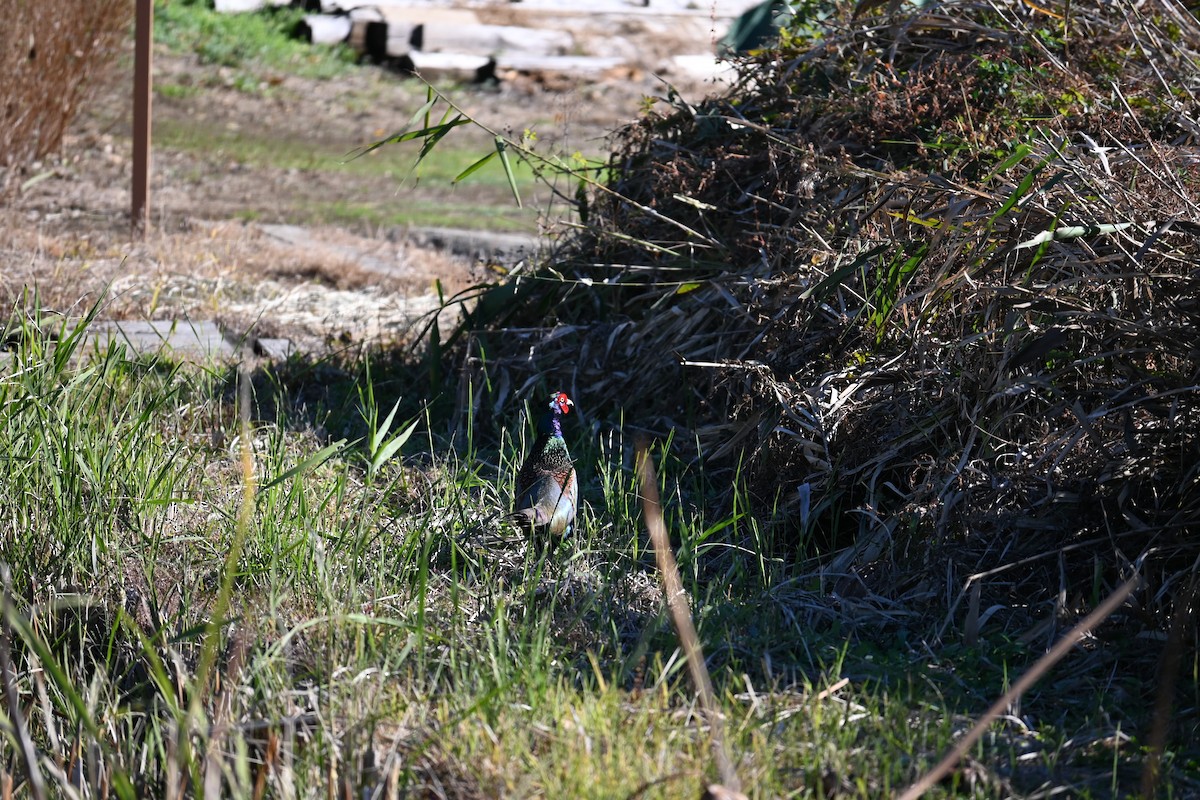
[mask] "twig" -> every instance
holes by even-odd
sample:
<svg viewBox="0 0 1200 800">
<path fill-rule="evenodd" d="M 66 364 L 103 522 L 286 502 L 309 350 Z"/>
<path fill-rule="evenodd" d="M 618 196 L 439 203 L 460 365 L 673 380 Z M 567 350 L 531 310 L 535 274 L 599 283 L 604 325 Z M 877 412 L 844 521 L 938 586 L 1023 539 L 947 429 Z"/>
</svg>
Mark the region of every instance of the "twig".
<svg viewBox="0 0 1200 800">
<path fill-rule="evenodd" d="M 741 786 L 726 748 L 721 715 L 716 705 L 715 696 L 700 642 L 697 635 L 667 531 L 663 519 L 654 466 L 644 443 L 639 443 L 637 450 L 637 462 L 646 524 L 663 580 L 669 612 L 683 651 L 695 691 L 709 728 L 713 753 L 724 789 L 740 793 Z"/>
<path fill-rule="evenodd" d="M 1105 601 L 1073 628 L 1045 654 L 1035 662 L 1007 692 L 988 709 L 976 724 L 933 769 L 909 787 L 897 800 L 916 800 L 948 774 L 985 732 L 991 723 L 1002 714 L 1085 636 L 1119 608 L 1140 583 L 1140 576 L 1135 574 L 1108 597 Z"/>
<path fill-rule="evenodd" d="M 818 702 L 832 696 L 850 683 L 849 678 L 842 678 L 817 694 L 812 698 L 811 702 Z"/>
<path fill-rule="evenodd" d="M 187 712 L 183 714 L 178 739 L 183 761 L 193 776 L 193 780 L 209 780 L 208 775 L 217 775 L 211 780 L 219 780 L 219 773 L 207 773 L 207 764 L 196 764 L 191 742 L 194 727 L 204 718 L 204 704 L 210 697 L 210 680 L 213 676 L 221 645 L 221 631 L 226 622 L 225 617 L 232 602 L 237 570 L 245 544 L 254 521 L 254 511 L 257 486 L 250 421 L 251 381 L 248 364 L 252 361 L 247 348 L 243 348 L 242 359 L 238 369 L 238 396 L 237 411 L 239 416 L 241 463 L 243 483 L 241 503 L 233 537 L 226 555 L 221 579 L 205 630 L 199 660 L 192 682 L 190 704 Z M 219 746 L 221 726 L 216 725 L 209 743 L 210 750 L 215 740 Z M 196 770 L 206 766 L 206 771 L 203 775 Z M 215 713 L 220 716 L 219 707 Z"/>
<path fill-rule="evenodd" d="M 12 612 L 11 593 L 11 574 L 8 564 L 0 565 L 0 576 L 3 582 L 3 597 L 0 612 L 0 670 L 3 680 L 3 688 L 9 715 L 15 736 L 19 744 L 29 784 L 30 794 L 35 800 L 46 800 L 46 789 L 38 763 L 37 751 L 26 727 L 24 717 L 20 706 L 16 682 L 11 658 L 12 644 L 10 617 Z"/>
<path fill-rule="evenodd" d="M 678 771 L 654 779 L 645 781 L 630 794 L 624 800 L 637 800 L 647 794 L 650 790 L 669 782 L 686 776 L 686 772 Z"/>
<path fill-rule="evenodd" d="M 1187 590 L 1178 595 L 1172 617 L 1168 637 L 1161 659 L 1157 681 L 1158 687 L 1147 743 L 1147 753 L 1143 768 L 1141 788 L 1141 797 L 1151 800 L 1157 796 L 1159 783 L 1161 779 L 1161 763 L 1169 733 L 1172 704 L 1181 663 L 1184 639 L 1194 612 L 1194 602 L 1197 590 L 1197 577 L 1194 566 L 1192 578 Z"/>
</svg>

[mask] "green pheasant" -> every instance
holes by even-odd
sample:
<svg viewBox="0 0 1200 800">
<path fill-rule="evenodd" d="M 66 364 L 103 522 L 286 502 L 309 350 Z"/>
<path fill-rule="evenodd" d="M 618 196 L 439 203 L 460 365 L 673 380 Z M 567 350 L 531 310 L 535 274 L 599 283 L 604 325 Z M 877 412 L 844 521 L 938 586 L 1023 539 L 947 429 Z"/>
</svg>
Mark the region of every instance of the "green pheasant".
<svg viewBox="0 0 1200 800">
<path fill-rule="evenodd" d="M 559 391 L 552 394 L 548 411 L 539 422 L 539 435 L 517 475 L 514 510 L 509 518 L 529 532 L 545 530 L 556 536 L 564 536 L 572 531 L 576 514 L 578 487 L 575 469 L 562 434 L 561 419 L 575 406 L 566 393 Z"/>
</svg>

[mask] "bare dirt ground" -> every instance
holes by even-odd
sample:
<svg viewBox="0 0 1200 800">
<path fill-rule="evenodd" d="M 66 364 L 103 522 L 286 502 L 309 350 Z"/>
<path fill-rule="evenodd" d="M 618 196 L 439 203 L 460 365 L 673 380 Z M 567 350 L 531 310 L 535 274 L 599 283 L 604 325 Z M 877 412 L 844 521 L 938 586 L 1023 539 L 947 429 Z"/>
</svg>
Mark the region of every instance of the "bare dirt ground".
<svg viewBox="0 0 1200 800">
<path fill-rule="evenodd" d="M 402 231 L 364 223 L 326 222 L 318 210 L 342 202 L 388 209 L 403 203 L 436 205 L 452 195 L 447 182 L 402 183 L 392 171 L 340 170 L 304 163 L 304 153 L 345 153 L 399 129 L 425 98 L 425 85 L 376 67 L 362 67 L 332 81 L 264 71 L 248 92 L 244 74 L 159 50 L 156 54 L 151 228 L 142 242 L 131 239 L 129 218 L 131 79 L 127 63 L 76 120 L 59 156 L 25 167 L 0 211 L 0 283 L 7 312 L 27 289 L 36 287 L 42 305 L 73 316 L 105 296 L 103 316 L 115 319 L 216 319 L 226 330 L 292 338 L 301 348 L 320 349 L 328 343 L 380 338 L 402 340 L 415 317 L 436 308 L 435 280 L 448 296 L 478 280 L 480 267 L 470 259 L 419 246 Z M 650 70 L 632 69 L 594 83 L 561 82 L 552 90 L 533 80 L 510 80 L 489 88 L 462 87 L 448 92 L 474 118 L 502 132 L 536 128 L 540 150 L 602 154 L 608 131 L 637 117 L 646 96 L 665 94 L 666 84 Z M 631 23 L 622 27 L 622 40 L 651 54 L 701 51 L 707 43 L 665 37 L 662 30 Z M 311 242 L 288 243 L 266 235 L 257 223 L 305 224 Z M 245 156 L 246 137 L 301 155 L 281 167 L 278 158 Z M 506 189 L 488 186 L 468 189 L 473 198 L 511 207 Z M 487 150 L 491 140 L 484 132 L 462 127 L 460 140 Z M 364 268 L 355 254 L 396 266 L 388 272 Z M 684 82 L 681 87 L 703 94 L 704 85 Z M 533 211 L 528 228 L 539 224 Z"/>
</svg>

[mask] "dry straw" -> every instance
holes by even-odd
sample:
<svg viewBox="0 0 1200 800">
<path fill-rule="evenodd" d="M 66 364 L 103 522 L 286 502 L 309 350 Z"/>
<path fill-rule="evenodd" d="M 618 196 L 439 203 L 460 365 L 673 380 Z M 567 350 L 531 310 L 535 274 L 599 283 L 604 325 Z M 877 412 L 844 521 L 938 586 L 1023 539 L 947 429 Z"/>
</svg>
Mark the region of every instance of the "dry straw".
<svg viewBox="0 0 1200 800">
<path fill-rule="evenodd" d="M 709 730 L 713 755 L 721 785 L 707 789 L 708 795 L 725 797 L 731 800 L 741 796 L 741 784 L 727 748 L 722 711 L 718 705 L 703 653 L 703 649 L 696 631 L 668 533 L 663 518 L 654 466 L 646 447 L 642 445 L 638 447 L 637 462 L 646 524 L 662 580 L 669 613 L 683 652 L 694 689 Z"/>
<path fill-rule="evenodd" d="M 949 774 L 983 736 L 991 725 L 1004 714 L 1038 681 L 1082 640 L 1126 602 L 1142 580 L 1136 575 L 1124 583 L 1101 604 L 1068 632 L 1060 641 L 1033 664 L 980 718 L 970 731 L 963 735 L 947 755 L 932 769 L 898 796 L 898 800 L 917 800 Z"/>
<path fill-rule="evenodd" d="M 4 23 L 0 28 L 0 74 L 7 76 L 0 88 L 0 168 L 23 164 L 53 153 L 60 145 L 67 126 L 87 96 L 88 91 L 116 59 L 132 18 L 132 0 L 98 0 L 82 4 L 65 0 L 5 4 Z M 4 188 L 3 179 L 12 175 L 0 172 L 0 188 Z"/>
</svg>

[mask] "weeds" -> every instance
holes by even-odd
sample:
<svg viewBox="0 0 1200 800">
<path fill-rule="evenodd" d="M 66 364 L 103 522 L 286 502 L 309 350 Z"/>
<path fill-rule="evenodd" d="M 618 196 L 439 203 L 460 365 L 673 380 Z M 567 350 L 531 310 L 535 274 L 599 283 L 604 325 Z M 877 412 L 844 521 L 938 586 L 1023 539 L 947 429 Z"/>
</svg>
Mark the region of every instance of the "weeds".
<svg viewBox="0 0 1200 800">
<path fill-rule="evenodd" d="M 477 380 L 525 387 L 570 364 L 573 395 L 599 398 L 601 417 L 637 410 L 638 425 L 664 436 L 689 430 L 672 451 L 713 480 L 700 512 L 713 521 L 681 537 L 681 565 L 699 604 L 738 617 L 717 587 L 763 577 L 787 586 L 793 566 L 820 557 L 821 592 L 895 615 L 947 614 L 935 644 L 959 626 L 972 643 L 987 611 L 1021 643 L 1049 647 L 1064 624 L 1116 589 L 1130 563 L 1145 559 L 1144 611 L 1123 610 L 1105 635 L 1123 655 L 1122 675 L 1148 674 L 1150 655 L 1118 644 L 1141 625 L 1160 638 L 1169 619 L 1186 615 L 1175 587 L 1191 584 L 1198 551 L 1182 532 L 1200 525 L 1195 487 L 1197 363 L 1190 332 L 1195 320 L 1196 173 L 1188 167 L 1196 123 L 1175 99 L 1196 94 L 1200 28 L 1171 2 L 1148 7 L 1072 2 L 1045 13 L 1024 3 L 952 2 L 863 21 L 833 14 L 821 27 L 747 60 L 740 87 L 694 104 L 676 96 L 619 133 L 601 185 L 584 182 L 580 233 L 540 271 L 521 272 L 469 296 L 477 302 L 451 343 Z M 1085 41 L 1099 37 L 1126 60 L 1118 79 Z M 401 134 L 433 143 L 448 130 L 426 123 Z M 1194 747 L 1196 726 L 1187 721 L 1180 740 Z M 747 655 L 729 646 L 730 663 Z"/>
<path fill-rule="evenodd" d="M 383 362 L 278 372 L 271 381 L 155 361 L 130 363 L 120 351 L 83 352 L 76 329 L 20 316 L 5 335 L 15 345 L 0 382 L 7 470 L 3 558 L 14 574 L 4 616 L 12 633 L 9 703 L 20 709 L 24 731 L 6 710 L 3 730 L 17 747 L 0 767 L 9 776 L 39 773 L 52 792 L 125 796 L 314 796 L 351 789 L 455 795 L 692 796 L 716 778 L 703 734 L 689 732 L 692 706 L 637 511 L 633 454 L 620 426 L 595 436 L 575 430 L 584 502 L 577 537 L 558 549 L 540 549 L 496 525 L 497 511 L 509 507 L 519 432 L 466 421 L 467 452 L 457 458 L 444 439 L 450 420 L 404 398 L 417 376 Z M 903 610 L 879 599 L 833 600 L 822 568 L 789 566 L 766 552 L 717 546 L 714 538 L 747 523 L 741 511 L 717 517 L 691 503 L 711 491 L 710 476 L 680 463 L 661 445 L 659 489 L 713 677 L 713 702 L 725 719 L 728 749 L 750 795 L 879 796 L 915 779 L 963 725 L 950 711 L 967 701 L 961 689 L 922 673 L 915 650 L 879 645 L 876 671 L 862 672 L 866 640 L 884 633 Z M 310 388 L 295 381 L 328 380 L 345 375 L 319 419 L 295 404 Z M 955 784 L 970 797 L 996 797 L 1008 784 L 999 772 L 978 769 Z M 1037 747 L 1030 735 L 1011 728 L 987 750 L 992 764 Z M 359 421 L 350 440 L 322 440 L 312 425 L 337 418 Z M 1110 765 L 1087 779 L 1104 782 L 1133 755 L 1117 750 Z M 970 691 L 1000 683 L 994 671 Z M 1177 777 L 1168 749 L 1164 774 Z"/>
<path fill-rule="evenodd" d="M 1165 121 L 1178 93 L 1195 94 L 1200 31 L 1170 3 L 1153 12 L 1101 3 L 1068 3 L 1072 29 L 1049 27 L 1026 3 L 953 3 L 860 22 L 832 14 L 820 29 L 746 61 L 742 86 L 695 104 L 674 97 L 617 135 L 604 189 L 590 194 L 589 222 L 546 272 L 512 276 L 482 295 L 465 329 L 488 336 L 490 377 L 519 387 L 561 363 L 571 363 L 582 393 L 639 408 L 639 424 L 658 432 L 695 431 L 679 443 L 713 472 L 740 477 L 713 506 L 728 511 L 737 484 L 750 489 L 746 518 L 717 537 L 728 546 L 774 541 L 773 553 L 801 559 L 814 541 L 845 555 L 839 566 L 872 572 L 877 593 L 894 598 L 934 576 L 923 571 L 965 547 L 966 577 L 1030 558 L 1029 583 L 998 587 L 997 604 L 1056 607 L 1055 592 L 1096 596 L 1097 565 L 1075 542 L 1109 539 L 1100 584 L 1110 590 L 1127 560 L 1154 550 L 1178 570 L 1191 570 L 1193 553 L 1163 546 L 1162 533 L 1195 526 L 1194 455 L 1195 352 L 1180 348 L 1194 322 L 1196 239 L 1196 182 L 1186 144 L 1194 127 L 1187 112 Z M 1067 39 L 1101 29 L 1129 60 L 1117 83 L 1098 84 L 1093 48 L 1073 48 Z M 1088 112 L 1063 116 L 1056 102 L 1065 90 Z M 1046 574 L 1057 552 L 1067 561 L 1060 574 Z M 518 293 L 520 306 L 498 302 Z"/>
</svg>

